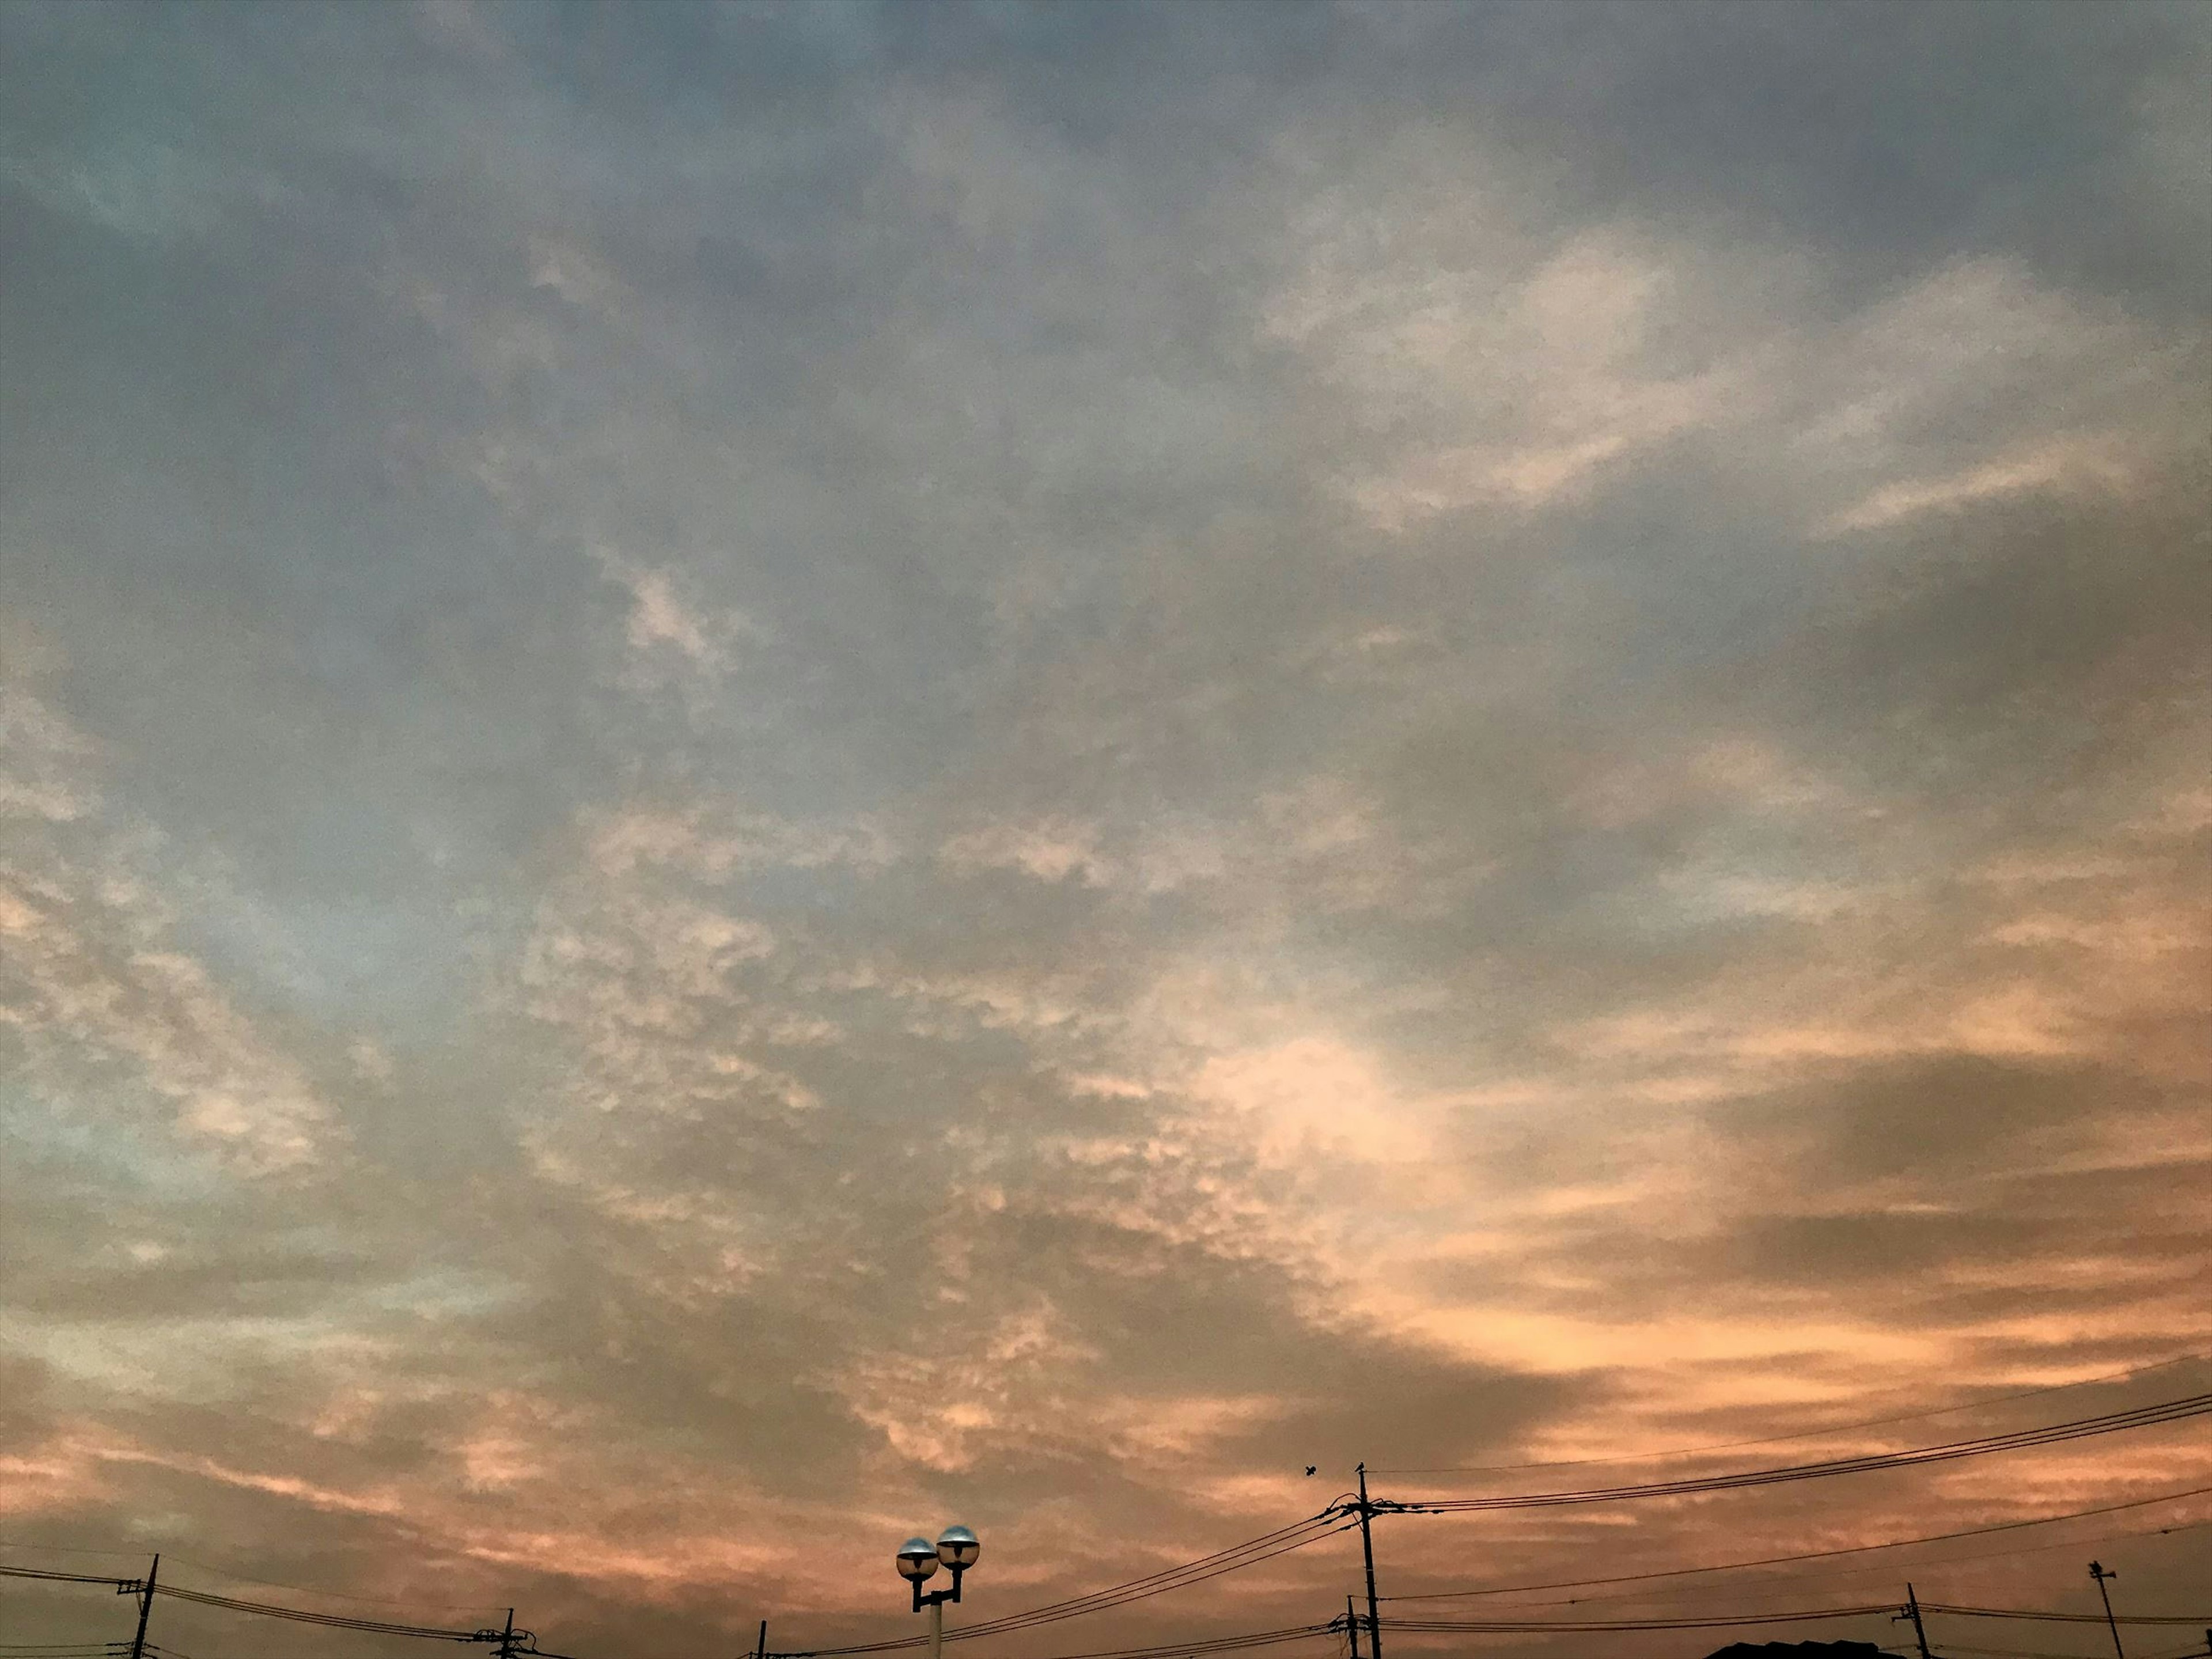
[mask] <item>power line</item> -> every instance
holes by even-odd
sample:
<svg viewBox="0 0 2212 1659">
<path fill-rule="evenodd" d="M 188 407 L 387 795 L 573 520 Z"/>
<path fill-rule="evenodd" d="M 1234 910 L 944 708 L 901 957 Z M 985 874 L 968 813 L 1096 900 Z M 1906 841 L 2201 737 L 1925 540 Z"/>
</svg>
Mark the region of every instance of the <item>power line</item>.
<svg viewBox="0 0 2212 1659">
<path fill-rule="evenodd" d="M 2114 1513 L 2212 1492 L 2212 1485 L 2063 1514 L 1995 1524 L 1887 1542 L 1810 1551 L 1724 1563 L 1578 1580 L 1403 1594 L 1380 1598 L 1389 1601 L 1413 1601 L 1464 1598 L 1633 1583 L 1827 1559 L 1989 1534 Z"/>
<path fill-rule="evenodd" d="M 0 1565 L 0 1576 L 57 1582 L 93 1583 L 114 1587 L 119 1591 L 138 1589 L 143 1583 L 143 1580 L 116 1577 L 112 1576 L 78 1574 L 50 1570 Z"/>
<path fill-rule="evenodd" d="M 1515 1473 L 1546 1468 L 1616 1465 L 1798 1441 L 1950 1414 L 2119 1381 L 2212 1357 L 2203 1352 L 2191 1352 L 2100 1376 L 1986 1397 L 1954 1405 L 1804 1430 L 1786 1434 L 1729 1442 L 1626 1454 L 1619 1456 L 1560 1460 L 1508 1465 L 1376 1468 L 1368 1472 L 1376 1474 L 1434 1474 Z"/>
<path fill-rule="evenodd" d="M 187 1589 L 170 1583 L 152 1585 L 150 1594 L 231 1611 L 325 1627 L 405 1638 L 471 1643 L 493 1640 L 497 1633 L 421 1626 L 312 1611 Z M 43 1581 L 110 1585 L 120 1593 L 147 1594 L 146 1580 L 64 1572 L 51 1570 L 0 1565 L 0 1576 Z"/>
<path fill-rule="evenodd" d="M 171 1554 L 166 1559 L 239 1583 L 292 1590 L 301 1594 L 380 1606 L 408 1606 L 422 1604 L 386 1597 L 374 1597 L 255 1577 L 191 1558 Z M 143 1559 L 143 1552 L 54 1545 L 20 1540 L 0 1540 L 0 1548 L 20 1549 L 35 1552 Z M 66 1581 L 137 1585 L 141 1580 L 103 1575 L 75 1575 L 25 1568 L 0 1568 L 0 1575 L 52 1577 Z M 447 1611 L 488 1612 L 495 1610 L 488 1604 L 434 1604 Z"/>
<path fill-rule="evenodd" d="M 1187 1587 L 1286 1554 L 1349 1529 L 1349 1523 L 1340 1523 L 1283 1540 L 1267 1550 L 1217 1562 L 1202 1571 L 1193 1572 L 1155 1583 L 1139 1583 L 1060 1608 L 1046 1608 L 965 1628 L 956 1633 L 961 1637 L 990 1634 L 1081 1616 Z"/>
<path fill-rule="evenodd" d="M 1431 1498 L 1405 1502 L 1376 1501 L 1376 1509 L 1408 1513 L 1437 1514 L 1558 1506 L 1696 1494 L 1945 1462 L 2005 1451 L 2053 1444 L 2133 1429 L 2179 1421 L 2212 1413 L 2212 1392 L 2087 1419 L 1911 1449 L 1674 1480 L 1581 1490 L 1463 1498 Z"/>
<path fill-rule="evenodd" d="M 1334 1620 L 1323 1623 L 1223 1638 L 1199 1638 L 1186 1642 L 1089 1652 L 1075 1655 L 1055 1656 L 1054 1659 L 1177 1659 L 1273 1645 L 1335 1633 L 1343 1621 Z"/>
<path fill-rule="evenodd" d="M 231 1581 L 265 1588 L 283 1589 L 306 1595 L 372 1605 L 391 1607 L 419 1606 L 422 1603 L 386 1597 L 374 1597 L 254 1577 L 180 1555 L 170 1555 L 167 1559 Z M 488 1613 L 501 1610 L 489 1604 L 429 1604 L 438 1610 Z"/>
<path fill-rule="evenodd" d="M 309 1611 L 164 1584 L 157 1587 L 156 1595 L 216 1607 L 331 1628 L 406 1638 L 469 1643 L 489 1640 L 495 1633 L 421 1626 Z"/>
<path fill-rule="evenodd" d="M 1804 1622 L 1890 1614 L 1898 1610 L 1894 1603 L 1879 1603 L 1839 1607 L 1674 1619 L 1626 1620 L 1385 1620 L 1385 1628 L 1413 1632 L 1520 1634 L 1554 1632 L 1619 1632 L 1735 1627 L 1767 1624 Z"/>
<path fill-rule="evenodd" d="M 2074 1550 L 2089 1544 L 2170 1534 L 2212 1526 L 2212 1516 L 2203 1520 L 2116 1534 L 2104 1534 L 2090 1539 L 2075 1538 L 2056 1542 L 1940 1558 L 1920 1564 L 1934 1569 L 2059 1550 Z M 1656 1591 L 1621 1591 L 1601 1595 L 1572 1597 L 1534 1603 L 1510 1603 L 1512 1607 L 1571 1606 L 1622 1601 L 1646 1601 L 1671 1600 L 1709 1593 L 1708 1587 L 1690 1586 Z M 1791 1577 L 1792 1586 L 1808 1586 L 1894 1571 L 1896 1563 L 1854 1567 L 1806 1577 Z"/>
<path fill-rule="evenodd" d="M 2108 1621 L 2106 1614 L 2051 1613 L 1923 1602 L 1923 1609 L 1957 1616 L 2065 1623 L 2103 1624 Z M 2212 1624 L 2212 1612 L 2185 1615 L 2116 1615 L 2115 1622 L 2126 1625 L 2167 1626 L 2203 1626 Z"/>
<path fill-rule="evenodd" d="M 1731 1627 L 1895 1614 L 1901 1610 L 1894 1602 L 1836 1607 L 1712 1615 L 1697 1618 L 1605 1620 L 1385 1620 L 1387 1628 L 1443 1633 L 1533 1634 L 1553 1632 L 1620 1632 Z M 1921 1601 L 1920 1611 L 1953 1615 L 2094 1624 L 2104 1622 L 2100 1615 L 2041 1613 L 2021 1609 L 1979 1608 Z M 2207 1615 L 2122 1618 L 2122 1623 L 2155 1626 L 2195 1626 L 2205 1624 Z"/>
</svg>

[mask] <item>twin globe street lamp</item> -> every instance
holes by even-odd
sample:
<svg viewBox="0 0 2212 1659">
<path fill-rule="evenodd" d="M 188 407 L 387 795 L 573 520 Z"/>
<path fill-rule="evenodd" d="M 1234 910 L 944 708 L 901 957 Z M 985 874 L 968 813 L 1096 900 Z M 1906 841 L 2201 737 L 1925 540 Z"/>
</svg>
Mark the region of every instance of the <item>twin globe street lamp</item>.
<svg viewBox="0 0 2212 1659">
<path fill-rule="evenodd" d="M 963 1574 L 978 1560 L 981 1547 L 975 1533 L 963 1525 L 946 1528 L 934 1546 L 923 1537 L 910 1538 L 896 1553 L 897 1571 L 910 1582 L 915 1612 L 927 1607 L 930 1613 L 930 1659 L 941 1659 L 944 1603 L 960 1601 Z M 951 1570 L 950 1588 L 924 1594 L 921 1583 L 935 1573 L 941 1563 Z"/>
</svg>

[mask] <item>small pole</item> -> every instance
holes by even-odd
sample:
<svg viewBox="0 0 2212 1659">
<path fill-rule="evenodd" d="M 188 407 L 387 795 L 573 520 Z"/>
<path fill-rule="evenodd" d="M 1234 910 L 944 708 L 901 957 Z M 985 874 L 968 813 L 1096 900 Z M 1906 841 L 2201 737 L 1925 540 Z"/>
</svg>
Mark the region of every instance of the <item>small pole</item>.
<svg viewBox="0 0 2212 1659">
<path fill-rule="evenodd" d="M 1908 1599 L 1907 1608 L 1914 1630 L 1920 1659 L 1931 1659 L 1925 1634 L 1920 1609 L 1913 1585 L 1908 1582 Z"/>
<path fill-rule="evenodd" d="M 1353 1597 L 1348 1594 L 1346 1600 L 1346 1613 L 1347 1630 L 1350 1644 L 1350 1659 L 1360 1659 L 1358 1635 L 1358 1622 L 1355 1612 Z"/>
<path fill-rule="evenodd" d="M 2117 1577 L 2117 1573 L 2102 1568 L 2100 1562 L 2093 1560 L 2089 1566 L 2089 1575 L 2097 1583 L 2118 1659 L 2125 1659 L 2120 1637 L 2106 1586 L 2107 1581 Z"/>
<path fill-rule="evenodd" d="M 931 1659 L 942 1659 L 943 1633 L 943 1600 L 933 1598 L 929 1603 L 930 1622 L 929 1652 Z"/>
<path fill-rule="evenodd" d="M 143 1588 L 137 1627 L 131 1650 L 131 1659 L 143 1659 L 148 1626 L 159 1568 L 160 1556 L 157 1553 L 153 1558 L 149 1575 Z"/>
<path fill-rule="evenodd" d="M 756 1659 L 766 1659 L 766 1637 L 768 1626 L 768 1622 L 764 1618 L 760 1623 Z"/>
<path fill-rule="evenodd" d="M 1359 1516 L 1364 1564 L 1370 1629 L 1370 1659 L 1381 1659 L 1379 1601 L 1376 1591 L 1370 1522 L 1374 1510 L 1368 1498 L 1364 1465 L 1363 1461 L 1357 1467 L 1359 1498 Z"/>
</svg>

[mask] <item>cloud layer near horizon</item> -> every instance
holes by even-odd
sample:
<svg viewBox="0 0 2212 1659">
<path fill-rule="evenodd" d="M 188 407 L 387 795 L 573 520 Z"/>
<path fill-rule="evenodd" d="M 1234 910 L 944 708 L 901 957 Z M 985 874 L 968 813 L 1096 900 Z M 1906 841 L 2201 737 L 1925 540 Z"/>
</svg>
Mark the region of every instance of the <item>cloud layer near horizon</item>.
<svg viewBox="0 0 2212 1659">
<path fill-rule="evenodd" d="M 1518 1464 L 1748 1438 L 2108 1373 L 2205 1346 L 2212 957 L 2212 586 L 2206 562 L 2208 30 L 2189 9 L 10 9 L 0 100 L 0 789 L 7 1158 L 0 1165 L 0 1534 L 28 1543 L 167 1550 L 216 1570 L 483 1615 L 514 1601 L 562 1650 L 720 1652 L 766 1610 L 792 1643 L 906 1632 L 883 1558 L 913 1528 L 964 1518 L 988 1540 L 978 1618 L 1140 1574 L 1319 1508 L 1351 1468 Z M 2202 1434 L 1857 1487 L 1498 1530 L 1393 1534 L 1400 1585 L 1906 1535 L 2212 1482 Z M 1328 1617 L 1351 1573 L 1321 1550 L 1014 1654 Z M 2184 1391 L 2202 1367 L 1895 1431 L 1931 1439 Z M 1951 1570 L 1979 1596 L 2046 1597 L 2049 1561 L 2038 1555 Z M 2146 1600 L 2186 1586 L 2185 1539 L 2125 1560 Z M 183 1622 L 176 1642 L 273 1655 L 265 1629 Z M 39 1631 L 83 1628 L 82 1604 L 46 1596 Z"/>
</svg>

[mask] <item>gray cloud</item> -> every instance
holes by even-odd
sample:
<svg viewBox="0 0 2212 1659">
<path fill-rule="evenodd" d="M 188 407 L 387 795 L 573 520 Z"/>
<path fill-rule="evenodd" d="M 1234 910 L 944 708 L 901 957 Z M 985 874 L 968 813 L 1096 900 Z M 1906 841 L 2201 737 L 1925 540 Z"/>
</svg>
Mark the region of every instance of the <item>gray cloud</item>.
<svg viewBox="0 0 2212 1659">
<path fill-rule="evenodd" d="M 0 110 L 0 936 L 5 953 L 0 1530 L 486 1617 L 514 1601 L 560 1651 L 708 1650 L 768 1609 L 792 1644 L 902 1632 L 883 1551 L 941 1513 L 987 1531 L 979 1617 L 1185 1559 L 1320 1506 L 1352 1464 L 1516 1463 L 1747 1437 L 2112 1370 L 2202 1345 L 2206 814 L 2202 15 L 2192 9 L 824 7 L 602 12 L 441 3 L 407 9 L 16 8 Z M 2201 1451 L 2180 1439 L 1823 1494 L 1483 1534 L 1392 1529 L 1394 1583 L 1743 1554 L 1731 1539 L 1899 1534 L 2182 1485 Z M 1351 1571 L 1320 1551 L 1103 1622 L 1042 1652 L 1330 1613 Z M 163 1642 L 250 1658 L 283 1634 L 180 1612 Z M 1948 1568 L 1966 1599 L 2047 1595 L 2034 1557 Z M 2144 1595 L 2186 1585 L 2185 1559 L 2156 1539 L 2108 1544 Z M 89 1630 L 88 1605 L 41 1594 L 38 1632 Z M 1972 1417 L 2022 1424 L 2093 1390 Z"/>
</svg>

